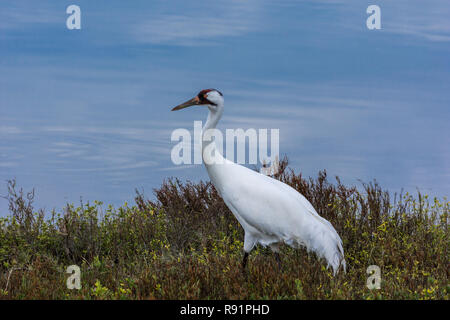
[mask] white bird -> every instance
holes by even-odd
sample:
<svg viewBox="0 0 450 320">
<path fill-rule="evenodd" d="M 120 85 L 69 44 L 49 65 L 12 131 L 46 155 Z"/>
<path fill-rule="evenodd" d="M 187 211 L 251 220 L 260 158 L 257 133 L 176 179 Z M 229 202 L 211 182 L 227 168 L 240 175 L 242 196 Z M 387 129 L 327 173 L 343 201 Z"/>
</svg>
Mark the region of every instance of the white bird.
<svg viewBox="0 0 450 320">
<path fill-rule="evenodd" d="M 244 255 L 242 263 L 242 268 L 245 273 L 248 255 L 255 245 L 269 246 L 275 254 L 277 261 L 280 266 L 279 245 L 283 242 L 295 248 L 303 246 L 309 251 L 315 252 L 319 257 L 323 257 L 327 262 L 327 268 L 331 265 L 334 275 L 342 264 L 345 272 L 346 266 L 342 241 L 330 222 L 320 216 L 311 204 L 304 196 L 288 185 L 280 181 L 225 159 L 216 149 L 215 142 L 208 136 L 208 132 L 215 128 L 223 113 L 224 105 L 224 99 L 222 93 L 214 89 L 206 89 L 190 100 L 173 108 L 172 111 L 178 110 L 192 106 L 199 105 L 208 107 L 209 111 L 208 117 L 202 131 L 202 158 L 211 181 L 218 192 L 245 231 L 244 242 Z"/>
</svg>

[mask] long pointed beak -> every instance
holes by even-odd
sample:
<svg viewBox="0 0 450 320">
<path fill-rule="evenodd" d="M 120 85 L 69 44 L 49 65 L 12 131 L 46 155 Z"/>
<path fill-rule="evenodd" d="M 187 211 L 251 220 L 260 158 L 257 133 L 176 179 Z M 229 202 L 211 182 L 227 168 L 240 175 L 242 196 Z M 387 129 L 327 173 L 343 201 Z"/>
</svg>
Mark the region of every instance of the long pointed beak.
<svg viewBox="0 0 450 320">
<path fill-rule="evenodd" d="M 171 111 L 175 111 L 183 109 L 191 106 L 198 105 L 200 104 L 200 100 L 197 95 L 196 97 L 193 98 L 173 108 Z"/>
</svg>

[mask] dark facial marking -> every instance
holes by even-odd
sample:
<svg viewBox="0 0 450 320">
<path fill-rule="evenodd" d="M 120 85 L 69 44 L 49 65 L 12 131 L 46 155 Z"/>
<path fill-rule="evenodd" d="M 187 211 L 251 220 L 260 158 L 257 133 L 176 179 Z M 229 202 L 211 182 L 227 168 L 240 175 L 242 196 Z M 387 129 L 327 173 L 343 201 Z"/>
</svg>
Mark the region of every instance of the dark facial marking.
<svg viewBox="0 0 450 320">
<path fill-rule="evenodd" d="M 216 104 L 212 102 L 207 99 L 207 93 L 212 91 L 216 91 L 217 92 L 222 96 L 223 96 L 222 93 L 217 90 L 213 89 L 205 89 L 201 91 L 200 91 L 198 95 L 199 101 L 200 99 L 200 104 L 207 104 L 216 105 Z"/>
</svg>

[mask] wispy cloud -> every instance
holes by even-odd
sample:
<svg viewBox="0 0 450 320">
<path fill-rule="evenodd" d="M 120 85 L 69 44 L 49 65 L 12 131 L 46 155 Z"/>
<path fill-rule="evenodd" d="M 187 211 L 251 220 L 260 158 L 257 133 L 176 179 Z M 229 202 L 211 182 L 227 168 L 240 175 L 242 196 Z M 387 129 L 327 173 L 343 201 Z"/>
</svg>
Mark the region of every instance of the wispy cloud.
<svg viewBox="0 0 450 320">
<path fill-rule="evenodd" d="M 173 171 L 182 170 L 191 169 L 198 165 L 179 165 L 177 166 L 167 167 L 159 168 L 158 171 Z"/>
<path fill-rule="evenodd" d="M 6 134 L 10 135 L 19 134 L 24 132 L 24 130 L 16 126 L 0 126 L 0 134 Z"/>
<path fill-rule="evenodd" d="M 133 169 L 137 169 L 149 167 L 155 167 L 158 163 L 154 161 L 137 161 L 137 162 L 124 165 L 114 166 L 89 167 L 85 168 L 58 168 L 57 171 L 70 172 L 87 172 L 116 171 Z"/>
<path fill-rule="evenodd" d="M 160 161 L 169 155 L 170 150 L 166 143 L 166 129 L 123 128 L 103 127 L 69 127 L 63 131 L 58 127 L 44 127 L 44 131 L 52 134 L 49 138 L 53 140 L 61 140 L 52 142 L 45 150 L 54 155 L 58 163 L 57 171 L 70 172 L 76 171 L 79 172 L 104 171 L 109 172 L 115 171 L 137 169 L 157 166 Z M 73 165 L 69 168 L 64 166 L 64 163 L 59 160 L 66 160 L 68 164 L 76 160 L 77 165 Z"/>
<path fill-rule="evenodd" d="M 58 12 L 59 7 L 53 6 L 51 4 L 44 1 L 34 2 L 28 1 L 24 2 L 18 1 L 10 2 L 6 5 L 4 4 L 0 5 L 1 8 L 0 13 L 0 30 L 22 29 L 30 27 L 35 27 L 40 24 L 54 24 L 64 22 L 65 16 L 64 17 L 65 12 Z"/>
<path fill-rule="evenodd" d="M 218 38 L 238 36 L 262 28 L 260 13 L 260 7 L 264 2 L 252 0 L 246 1 L 232 0 L 234 1 L 216 1 L 213 3 L 209 1 L 203 1 L 195 6 L 187 8 L 185 6 L 181 6 L 177 13 L 169 14 L 157 14 L 147 17 L 145 21 L 137 23 L 132 29 L 132 33 L 136 40 L 143 43 L 164 44 L 186 46 L 195 46 L 200 45 L 213 44 Z"/>
<path fill-rule="evenodd" d="M 444 42 L 450 41 L 450 2 L 443 0 L 436 0 L 422 1 L 417 0 L 413 1 L 396 1 L 386 6 L 386 14 L 384 30 L 398 34 L 413 36 L 431 41 Z"/>
<path fill-rule="evenodd" d="M 314 23 L 321 25 L 321 32 L 326 31 L 334 32 L 338 29 L 342 29 L 347 30 L 349 36 L 359 31 L 367 32 L 365 20 L 368 16 L 365 9 L 371 4 L 375 4 L 379 6 L 381 10 L 381 20 L 382 30 L 374 32 L 380 32 L 406 36 L 401 40 L 417 40 L 421 41 L 426 40 L 436 42 L 446 42 L 450 41 L 450 3 L 446 0 L 399 0 L 395 1 L 385 0 L 381 0 L 371 3 L 366 3 L 359 0 L 305 0 L 304 2 L 316 5 L 321 6 L 323 10 L 329 11 L 333 15 L 333 19 L 326 19 L 316 20 Z M 299 6 L 299 3 L 295 1 L 282 2 L 289 4 L 294 8 Z"/>
<path fill-rule="evenodd" d="M 17 164 L 13 162 L 0 162 L 0 167 L 15 167 Z"/>
</svg>

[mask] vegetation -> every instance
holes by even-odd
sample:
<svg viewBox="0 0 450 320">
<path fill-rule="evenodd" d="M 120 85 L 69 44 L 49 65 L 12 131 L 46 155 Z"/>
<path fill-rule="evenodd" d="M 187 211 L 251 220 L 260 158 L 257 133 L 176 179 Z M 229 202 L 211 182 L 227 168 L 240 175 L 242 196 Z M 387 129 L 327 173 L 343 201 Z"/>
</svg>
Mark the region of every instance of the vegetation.
<svg viewBox="0 0 450 320">
<path fill-rule="evenodd" d="M 14 181 L 8 181 L 10 214 L 0 220 L 0 299 L 449 299 L 450 286 L 448 281 L 449 269 L 448 249 L 449 245 L 448 217 L 450 204 L 445 197 L 442 202 L 419 194 L 414 197 L 409 194 L 393 195 L 383 189 L 375 182 L 363 184 L 361 189 L 344 186 L 337 177 L 335 183 L 328 182 L 326 172 L 320 172 L 316 179 L 306 179 L 290 170 L 285 159 L 281 164 L 281 173 L 276 177 L 297 189 L 312 203 L 319 213 L 333 224 L 343 240 L 348 269 L 346 274 L 341 272 L 335 277 L 315 255 L 304 250 L 282 246 L 282 267 L 281 271 L 269 249 L 259 247 L 250 254 L 247 278 L 241 272 L 243 231 L 212 185 L 206 182 L 195 183 L 169 179 L 155 192 L 155 201 L 148 200 L 137 191 L 134 205 L 125 204 L 118 208 L 104 205 L 100 202 L 66 206 L 61 212 L 52 212 L 45 216 L 44 212 L 33 208 L 34 192 L 27 193 L 17 189 Z M 381 267 L 381 290 L 369 290 L 365 284 L 369 275 L 365 272 L 370 264 Z M 81 290 L 68 290 L 66 267 L 74 264 L 81 268 Z"/>
</svg>

